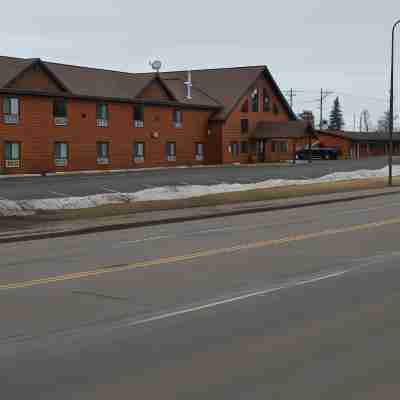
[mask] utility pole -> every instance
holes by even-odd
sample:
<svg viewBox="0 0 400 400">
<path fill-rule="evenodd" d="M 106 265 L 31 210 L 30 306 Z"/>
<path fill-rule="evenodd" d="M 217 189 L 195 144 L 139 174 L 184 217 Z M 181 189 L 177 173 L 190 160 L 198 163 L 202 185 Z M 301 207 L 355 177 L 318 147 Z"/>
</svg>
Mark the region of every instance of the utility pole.
<svg viewBox="0 0 400 400">
<path fill-rule="evenodd" d="M 356 126 L 356 115 L 357 114 L 353 113 L 353 129 L 355 132 L 357 127 Z"/>
<path fill-rule="evenodd" d="M 294 102 L 294 97 L 298 96 L 297 95 L 297 91 L 292 88 L 290 90 L 286 91 L 285 90 L 285 94 L 289 97 L 289 103 L 291 108 L 293 108 Z"/>
<path fill-rule="evenodd" d="M 334 93 L 335 92 L 328 91 L 321 88 L 320 99 L 320 130 L 324 129 L 323 128 L 323 104 L 325 99 L 330 95 Z"/>
<path fill-rule="evenodd" d="M 397 20 L 393 26 L 392 30 L 391 53 L 391 69 L 390 92 L 390 107 L 389 136 L 390 140 L 389 147 L 388 166 L 389 168 L 389 173 L 388 182 L 389 186 L 393 186 L 393 145 L 394 111 L 394 55 L 395 39 L 395 35 L 396 27 L 400 24 L 400 20 Z"/>
</svg>

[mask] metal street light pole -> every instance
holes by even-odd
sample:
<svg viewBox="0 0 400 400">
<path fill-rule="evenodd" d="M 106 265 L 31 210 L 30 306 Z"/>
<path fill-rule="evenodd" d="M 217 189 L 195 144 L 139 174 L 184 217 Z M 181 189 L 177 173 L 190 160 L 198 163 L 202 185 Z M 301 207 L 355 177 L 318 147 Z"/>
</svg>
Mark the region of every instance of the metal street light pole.
<svg viewBox="0 0 400 400">
<path fill-rule="evenodd" d="M 393 159 L 393 136 L 394 114 L 394 50 L 395 32 L 396 28 L 400 23 L 400 19 L 393 25 L 392 34 L 391 59 L 391 73 L 390 96 L 390 110 L 389 133 L 390 138 L 389 149 L 389 158 L 388 162 L 389 170 L 389 177 L 388 182 L 389 186 L 393 186 L 393 175 L 392 171 Z"/>
</svg>

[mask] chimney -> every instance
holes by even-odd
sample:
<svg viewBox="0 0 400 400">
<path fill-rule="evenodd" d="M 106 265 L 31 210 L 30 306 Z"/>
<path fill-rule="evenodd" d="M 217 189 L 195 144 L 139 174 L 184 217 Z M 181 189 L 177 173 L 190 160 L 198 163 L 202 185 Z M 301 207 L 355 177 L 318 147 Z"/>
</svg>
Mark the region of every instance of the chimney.
<svg viewBox="0 0 400 400">
<path fill-rule="evenodd" d="M 187 77 L 187 81 L 184 83 L 186 87 L 186 92 L 185 96 L 187 100 L 191 100 L 192 98 L 192 85 L 193 87 L 192 80 L 192 75 L 190 70 L 189 69 Z"/>
</svg>

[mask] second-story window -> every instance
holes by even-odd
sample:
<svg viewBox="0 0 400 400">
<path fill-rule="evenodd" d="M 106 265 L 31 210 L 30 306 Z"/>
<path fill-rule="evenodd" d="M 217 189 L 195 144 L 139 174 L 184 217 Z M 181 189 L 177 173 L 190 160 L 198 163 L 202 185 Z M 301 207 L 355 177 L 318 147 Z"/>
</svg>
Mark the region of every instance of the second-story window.
<svg viewBox="0 0 400 400">
<path fill-rule="evenodd" d="M 252 93 L 251 96 L 251 104 L 252 112 L 258 112 L 259 110 L 259 93 L 258 88 L 255 88 Z"/>
<path fill-rule="evenodd" d="M 174 110 L 173 113 L 173 126 L 176 128 L 182 128 L 183 124 L 183 114 L 181 110 Z"/>
<path fill-rule="evenodd" d="M 140 104 L 139 105 L 135 105 L 133 110 L 134 118 L 134 127 L 137 128 L 143 128 L 144 126 L 144 105 Z"/>
<path fill-rule="evenodd" d="M 98 103 L 97 105 L 96 112 L 96 122 L 98 127 L 108 127 L 108 108 L 107 104 L 102 103 Z"/>
<path fill-rule="evenodd" d="M 269 112 L 270 110 L 270 98 L 266 89 L 264 89 L 263 92 L 263 111 L 265 112 Z"/>
<path fill-rule="evenodd" d="M 9 124 L 18 124 L 19 120 L 19 100 L 18 98 L 6 97 L 5 99 L 4 97 L 3 109 L 4 119 L 4 123 Z"/>
<path fill-rule="evenodd" d="M 248 133 L 249 129 L 249 120 L 245 118 L 243 118 L 240 120 L 241 124 L 241 133 L 244 134 Z"/>
<path fill-rule="evenodd" d="M 53 103 L 53 112 L 54 122 L 56 126 L 64 126 L 68 125 L 67 104 L 66 100 L 64 99 L 55 99 Z"/>
</svg>

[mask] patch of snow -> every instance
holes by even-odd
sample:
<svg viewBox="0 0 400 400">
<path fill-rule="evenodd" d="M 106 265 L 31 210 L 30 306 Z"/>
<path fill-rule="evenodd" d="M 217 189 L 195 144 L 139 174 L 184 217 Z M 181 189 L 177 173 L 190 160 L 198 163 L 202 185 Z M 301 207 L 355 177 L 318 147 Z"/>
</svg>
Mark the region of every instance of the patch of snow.
<svg viewBox="0 0 400 400">
<path fill-rule="evenodd" d="M 186 199 L 208 195 L 270 188 L 299 185 L 306 185 L 318 183 L 343 181 L 374 178 L 379 178 L 388 176 L 388 167 L 378 170 L 362 170 L 347 172 L 336 172 L 319 178 L 311 179 L 272 179 L 256 183 L 244 184 L 237 183 L 233 184 L 224 183 L 212 185 L 193 185 L 169 186 L 152 188 L 132 193 L 115 193 L 99 194 L 90 196 L 25 200 L 14 201 L 8 200 L 0 200 L 0 215 L 5 216 L 12 216 L 31 215 L 38 211 L 49 210 L 49 211 L 91 208 L 111 204 L 120 204 L 126 202 L 131 202 L 152 201 Z M 400 166 L 393 166 L 393 176 L 400 176 Z"/>
</svg>

